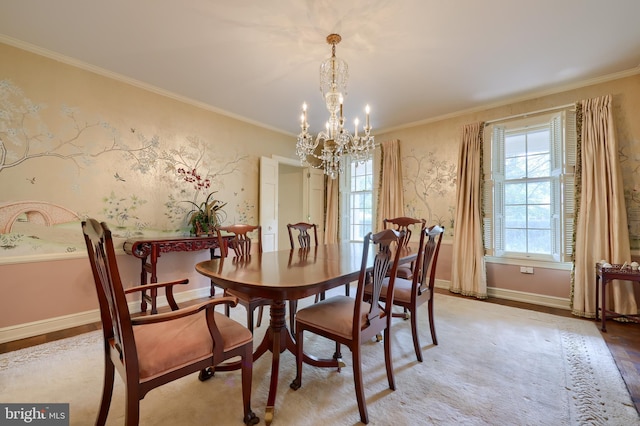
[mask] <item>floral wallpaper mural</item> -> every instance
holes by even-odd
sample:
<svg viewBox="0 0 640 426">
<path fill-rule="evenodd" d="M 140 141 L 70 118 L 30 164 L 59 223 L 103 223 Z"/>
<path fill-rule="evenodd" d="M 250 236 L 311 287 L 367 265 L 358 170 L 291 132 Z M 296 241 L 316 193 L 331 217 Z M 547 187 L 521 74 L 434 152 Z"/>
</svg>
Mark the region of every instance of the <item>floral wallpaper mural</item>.
<svg viewBox="0 0 640 426">
<path fill-rule="evenodd" d="M 431 151 L 425 153 L 412 148 L 402 157 L 405 198 L 405 212 L 407 216 L 425 218 L 428 226 L 438 224 L 445 227 L 447 235 L 452 236 L 454 227 L 454 211 L 457 169 L 457 165 L 448 154 L 441 151 L 438 153 Z"/>
<path fill-rule="evenodd" d="M 640 250 L 640 155 L 636 154 L 630 155 L 629 153 L 631 147 L 622 145 L 630 139 L 624 138 L 618 140 L 619 144 L 624 146 L 619 147 L 619 156 L 625 190 L 625 197 L 631 250 Z M 626 184 L 631 183 L 631 185 Z"/>
<path fill-rule="evenodd" d="M 0 79 L 0 257 L 68 253 L 84 249 L 79 222 L 89 216 L 107 221 L 117 237 L 172 235 L 189 235 L 188 213 L 212 193 L 224 204 L 223 219 L 229 221 L 257 222 L 257 188 L 246 188 L 245 179 L 233 179 L 255 171 L 258 158 L 228 146 L 223 149 L 215 149 L 215 142 L 204 136 L 184 131 L 179 134 L 165 130 L 160 126 L 113 123 L 91 108 L 63 103 L 55 105 L 39 100 L 10 79 Z"/>
</svg>

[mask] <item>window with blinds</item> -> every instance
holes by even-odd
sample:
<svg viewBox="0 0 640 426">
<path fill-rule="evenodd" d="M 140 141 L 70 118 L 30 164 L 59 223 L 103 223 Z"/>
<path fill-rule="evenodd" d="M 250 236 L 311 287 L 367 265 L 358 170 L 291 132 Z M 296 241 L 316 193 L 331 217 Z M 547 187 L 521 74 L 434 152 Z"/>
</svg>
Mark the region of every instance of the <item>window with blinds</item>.
<svg viewBox="0 0 640 426">
<path fill-rule="evenodd" d="M 503 121 L 486 127 L 485 142 L 483 155 L 484 167 L 483 195 L 485 254 L 493 257 L 525 259 L 554 262 L 569 262 L 572 254 L 573 222 L 575 207 L 574 193 L 576 150 L 575 113 L 568 109 L 549 114 Z"/>
</svg>

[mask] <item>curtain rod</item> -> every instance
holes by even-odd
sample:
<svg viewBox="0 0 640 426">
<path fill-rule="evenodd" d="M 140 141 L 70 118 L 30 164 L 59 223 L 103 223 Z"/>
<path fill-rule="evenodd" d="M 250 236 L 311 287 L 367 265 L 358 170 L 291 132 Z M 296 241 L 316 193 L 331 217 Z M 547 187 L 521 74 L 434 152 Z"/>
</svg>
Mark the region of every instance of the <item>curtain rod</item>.
<svg viewBox="0 0 640 426">
<path fill-rule="evenodd" d="M 518 114 L 493 120 L 489 120 L 484 122 L 485 125 L 491 124 L 502 121 L 523 117 L 527 117 L 531 115 L 535 115 L 547 112 L 555 111 L 556 110 L 560 110 L 575 106 L 575 102 L 574 103 L 568 104 L 539 110 L 525 113 Z"/>
</svg>

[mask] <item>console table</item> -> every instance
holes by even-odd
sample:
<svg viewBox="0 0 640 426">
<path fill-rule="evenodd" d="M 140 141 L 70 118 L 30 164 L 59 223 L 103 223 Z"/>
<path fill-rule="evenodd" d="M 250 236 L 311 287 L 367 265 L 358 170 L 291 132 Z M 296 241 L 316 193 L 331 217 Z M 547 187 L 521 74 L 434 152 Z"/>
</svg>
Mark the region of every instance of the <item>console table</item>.
<svg viewBox="0 0 640 426">
<path fill-rule="evenodd" d="M 151 283 L 157 283 L 157 262 L 162 253 L 186 251 L 187 252 L 210 249 L 211 258 L 220 257 L 215 255 L 215 250 L 219 245 L 217 236 L 208 236 L 198 237 L 187 237 L 151 238 L 134 238 L 126 240 L 123 245 L 123 248 L 126 253 L 141 259 L 141 266 L 140 285 L 148 284 L 147 278 L 147 274 L 151 275 Z M 141 305 L 141 311 L 146 312 L 148 300 L 151 304 L 151 314 L 157 313 L 157 306 L 156 302 L 157 294 L 157 290 L 153 289 L 146 295 L 146 291 L 142 292 Z M 211 285 L 211 296 L 213 297 L 215 293 L 213 282 Z M 229 237 L 223 237 L 223 244 L 226 244 Z"/>
<path fill-rule="evenodd" d="M 640 270 L 633 270 L 629 267 L 622 268 L 623 265 L 615 264 L 610 267 L 603 267 L 601 263 L 596 263 L 596 320 L 598 320 L 598 312 L 602 311 L 602 321 L 601 330 L 606 333 L 606 317 L 615 318 L 620 317 L 633 318 L 634 322 L 638 322 L 637 319 L 640 315 L 620 314 L 606 309 L 606 288 L 608 283 L 613 280 L 623 280 L 640 283 Z M 601 296 L 602 304 L 600 308 L 599 301 L 599 296 Z M 601 290 L 599 294 L 600 281 L 602 283 Z"/>
</svg>

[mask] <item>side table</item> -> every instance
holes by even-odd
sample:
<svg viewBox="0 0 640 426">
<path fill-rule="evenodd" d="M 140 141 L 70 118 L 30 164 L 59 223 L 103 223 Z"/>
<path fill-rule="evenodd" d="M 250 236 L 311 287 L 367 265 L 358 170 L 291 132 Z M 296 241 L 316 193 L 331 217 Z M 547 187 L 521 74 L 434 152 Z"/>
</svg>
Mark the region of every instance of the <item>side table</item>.
<svg viewBox="0 0 640 426">
<path fill-rule="evenodd" d="M 191 237 L 157 238 L 134 238 L 126 240 L 123 245 L 123 248 L 126 253 L 141 259 L 141 267 L 140 284 L 143 285 L 147 283 L 147 274 L 151 275 L 151 283 L 158 283 L 157 274 L 157 262 L 162 253 L 186 251 L 187 252 L 210 249 L 211 258 L 219 257 L 215 255 L 215 250 L 219 245 L 217 236 L 207 236 L 199 237 L 193 236 Z M 143 292 L 141 300 L 141 311 L 146 312 L 148 300 L 151 304 L 151 314 L 157 313 L 157 289 L 152 289 L 149 293 Z M 215 289 L 213 283 L 211 283 L 211 297 L 215 296 Z M 229 237 L 223 237 L 223 244 L 227 243 Z M 169 300 L 169 304 L 175 305 L 175 301 Z"/>
<path fill-rule="evenodd" d="M 598 312 L 602 311 L 602 321 L 601 330 L 606 333 L 606 320 L 608 316 L 610 318 L 625 317 L 633 320 L 638 323 L 637 319 L 640 315 L 620 314 L 606 309 L 606 292 L 607 284 L 613 280 L 623 280 L 640 283 L 640 270 L 633 270 L 629 267 L 622 268 L 623 265 L 615 264 L 610 267 L 603 267 L 601 263 L 596 263 L 596 320 L 598 320 Z M 602 304 L 600 308 L 599 301 L 599 296 L 601 296 Z M 600 281 L 602 283 L 601 290 L 599 293 Z"/>
</svg>

